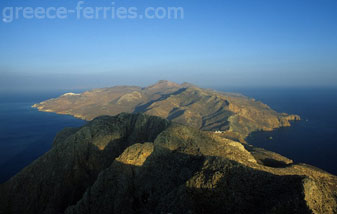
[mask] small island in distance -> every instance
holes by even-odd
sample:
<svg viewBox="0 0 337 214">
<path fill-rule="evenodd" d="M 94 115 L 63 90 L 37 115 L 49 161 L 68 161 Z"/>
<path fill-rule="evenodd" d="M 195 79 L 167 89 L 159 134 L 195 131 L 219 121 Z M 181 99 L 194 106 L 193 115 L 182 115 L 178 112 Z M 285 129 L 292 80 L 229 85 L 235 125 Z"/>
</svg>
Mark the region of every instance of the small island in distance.
<svg viewBox="0 0 337 214">
<path fill-rule="evenodd" d="M 270 131 L 279 127 L 290 126 L 291 120 L 300 120 L 299 116 L 276 112 L 263 103 L 239 94 L 218 92 L 210 89 L 203 89 L 187 83 L 179 84 L 166 81 L 161 81 L 148 87 L 124 86 L 92 90 L 79 94 L 67 93 L 57 98 L 44 101 L 33 106 L 41 111 L 54 112 L 60 114 L 67 114 L 87 120 L 87 124 L 79 128 L 66 128 L 57 135 L 50 150 L 5 183 L 0 185 L 0 213 L 70 213 L 261 213 L 337 213 L 337 177 L 310 165 L 297 163 L 276 153 L 252 146 L 245 142 L 245 137 L 255 131 Z"/>
</svg>

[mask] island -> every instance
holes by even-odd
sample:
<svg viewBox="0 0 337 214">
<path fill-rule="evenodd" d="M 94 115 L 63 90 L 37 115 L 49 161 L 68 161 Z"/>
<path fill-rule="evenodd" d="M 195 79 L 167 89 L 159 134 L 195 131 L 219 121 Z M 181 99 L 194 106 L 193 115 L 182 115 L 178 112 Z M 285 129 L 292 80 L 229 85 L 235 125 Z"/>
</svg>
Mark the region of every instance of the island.
<svg viewBox="0 0 337 214">
<path fill-rule="evenodd" d="M 114 116 L 123 112 L 130 113 L 144 113 L 148 115 L 156 116 L 197 128 L 201 130 L 220 132 L 234 140 L 243 141 L 249 134 L 255 131 L 270 131 L 278 127 L 291 126 L 289 121 L 301 119 L 298 115 L 289 115 L 285 113 L 278 113 L 265 104 L 254 99 L 238 94 L 221 92 L 209 89 L 204 89 L 188 83 L 179 84 L 172 82 L 162 80 L 148 87 L 126 86 L 117 86 L 109 88 L 96 89 L 79 94 L 71 93 L 67 93 L 57 98 L 44 101 L 32 106 L 40 111 L 53 112 L 60 114 L 66 114 L 89 121 L 99 116 L 106 115 Z"/>
<path fill-rule="evenodd" d="M 40 110 L 72 115 L 88 120 L 87 124 L 78 128 L 66 128 L 57 134 L 50 150 L 0 186 L 0 213 L 13 214 L 54 214 L 63 213 L 67 214 L 150 213 L 231 213 L 236 214 L 247 213 L 260 214 L 297 213 L 333 214 L 337 212 L 337 177 L 313 166 L 295 162 L 276 153 L 252 146 L 240 141 L 252 131 L 261 130 L 267 131 L 280 127 L 290 125 L 289 121 L 300 119 L 298 116 L 275 112 L 265 104 L 238 94 L 223 93 L 201 88 L 185 83 L 180 85 L 162 80 L 156 84 L 145 88 L 124 86 L 94 90 L 78 94 L 68 93 L 58 98 L 45 101 L 34 106 Z"/>
</svg>

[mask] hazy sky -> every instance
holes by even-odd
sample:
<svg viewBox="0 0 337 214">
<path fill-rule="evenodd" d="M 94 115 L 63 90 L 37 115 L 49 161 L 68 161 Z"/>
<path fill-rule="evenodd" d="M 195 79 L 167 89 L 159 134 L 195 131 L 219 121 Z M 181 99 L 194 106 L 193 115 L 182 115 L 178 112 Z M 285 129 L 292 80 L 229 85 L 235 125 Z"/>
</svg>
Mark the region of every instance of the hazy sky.
<svg viewBox="0 0 337 214">
<path fill-rule="evenodd" d="M 205 86 L 300 86 L 337 86 L 337 0 L 331 0 L 179 0 L 115 0 L 115 7 L 136 7 L 141 10 L 147 7 L 182 7 L 184 11 L 184 19 L 175 20 L 117 19 L 106 19 L 90 20 L 71 17 L 64 19 L 20 19 L 7 23 L 0 21 L 0 91 L 28 89 L 87 88 L 124 84 L 146 85 L 160 79 L 166 79 L 179 82 L 186 81 Z M 3 20 L 5 7 L 65 7 L 74 9 L 78 1 L 68 0 L 8 0 L 0 2 Z M 98 0 L 85 2 L 85 6 L 110 6 L 112 1 Z"/>
</svg>

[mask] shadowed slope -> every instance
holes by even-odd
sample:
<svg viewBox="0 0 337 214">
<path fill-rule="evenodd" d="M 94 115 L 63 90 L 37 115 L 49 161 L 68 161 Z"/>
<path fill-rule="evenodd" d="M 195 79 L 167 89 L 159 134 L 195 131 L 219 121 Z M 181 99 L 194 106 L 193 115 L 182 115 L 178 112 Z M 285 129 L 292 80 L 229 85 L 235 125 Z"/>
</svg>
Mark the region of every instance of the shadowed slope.
<svg viewBox="0 0 337 214">
<path fill-rule="evenodd" d="M 152 213 L 302 213 L 336 213 L 337 177 L 307 165 L 291 164 L 273 167 L 260 161 L 265 159 L 288 163 L 289 160 L 273 153 L 252 148 L 246 149 L 243 144 L 224 138 L 212 132 L 207 132 L 175 123 L 169 123 L 167 120 L 142 114 L 123 114 L 113 117 L 99 117 L 80 129 L 66 130 L 59 134 L 51 150 L 0 187 L 0 213 Z"/>
<path fill-rule="evenodd" d="M 129 146 L 136 142 L 150 142 L 154 140 L 158 134 L 168 126 L 169 122 L 160 118 L 148 116 L 140 114 L 136 115 L 121 114 L 115 117 L 101 117 L 92 121 L 78 130 L 75 130 L 71 133 L 63 131 L 64 137 L 58 135 L 51 150 L 24 169 L 4 184 L 5 190 L 1 192 L 2 211 L 6 207 L 6 213 L 57 213 L 62 211 L 68 206 L 79 200 L 86 189 L 89 186 L 96 180 L 98 173 L 107 167 Z"/>
</svg>

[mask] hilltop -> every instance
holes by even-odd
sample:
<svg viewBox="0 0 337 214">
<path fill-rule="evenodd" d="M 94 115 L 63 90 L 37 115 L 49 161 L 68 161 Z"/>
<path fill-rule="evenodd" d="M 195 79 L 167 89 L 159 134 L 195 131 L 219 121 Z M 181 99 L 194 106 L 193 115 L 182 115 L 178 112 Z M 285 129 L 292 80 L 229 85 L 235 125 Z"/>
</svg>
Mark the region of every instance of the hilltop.
<svg viewBox="0 0 337 214">
<path fill-rule="evenodd" d="M 55 139 L 52 149 L 20 172 L 8 181 L 0 186 L 0 213 L 13 214 L 37 214 L 41 213 L 48 214 L 64 213 L 68 214 L 142 213 L 269 213 L 317 213 L 332 214 L 337 212 L 337 177 L 308 165 L 302 164 L 295 164 L 290 160 L 277 154 L 256 148 L 224 138 L 213 132 L 207 132 L 157 117 L 143 114 L 129 114 L 123 113 L 116 116 L 102 116 L 91 121 L 83 127 L 66 129 L 59 133 Z"/>
</svg>

